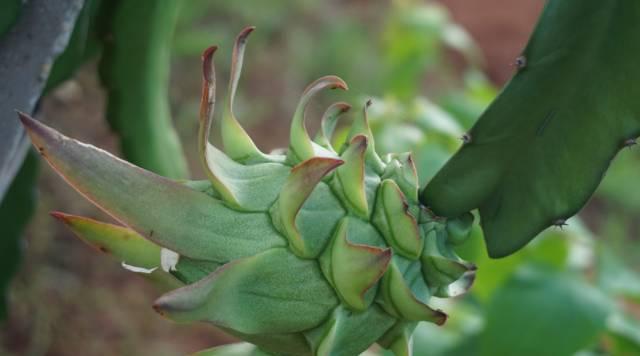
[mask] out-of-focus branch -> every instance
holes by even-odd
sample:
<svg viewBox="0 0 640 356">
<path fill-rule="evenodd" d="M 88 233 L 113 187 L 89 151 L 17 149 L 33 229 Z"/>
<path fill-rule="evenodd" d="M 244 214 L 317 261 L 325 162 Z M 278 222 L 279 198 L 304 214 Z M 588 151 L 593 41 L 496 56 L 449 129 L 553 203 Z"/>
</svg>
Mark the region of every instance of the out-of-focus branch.
<svg viewBox="0 0 640 356">
<path fill-rule="evenodd" d="M 15 109 L 27 112 L 33 112 L 46 82 L 53 62 L 66 46 L 78 15 L 85 0 L 27 0 L 22 6 L 20 15 L 12 29 L 0 38 L 0 109 L 0 201 L 22 163 L 28 146 L 24 130 L 16 118 Z"/>
</svg>

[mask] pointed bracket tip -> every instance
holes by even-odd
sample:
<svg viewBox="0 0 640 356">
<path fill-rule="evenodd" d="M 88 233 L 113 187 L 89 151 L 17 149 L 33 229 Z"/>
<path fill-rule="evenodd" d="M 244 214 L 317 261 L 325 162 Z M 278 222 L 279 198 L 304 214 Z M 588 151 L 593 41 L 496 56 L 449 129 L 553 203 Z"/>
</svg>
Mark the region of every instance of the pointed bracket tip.
<svg viewBox="0 0 640 356">
<path fill-rule="evenodd" d="M 71 219 L 72 215 L 68 214 L 58 211 L 52 211 L 48 213 L 50 214 L 49 215 L 65 224 L 69 224 Z"/>
<path fill-rule="evenodd" d="M 236 43 L 243 43 L 247 38 L 256 28 L 255 26 L 248 26 L 244 28 L 243 28 L 237 36 L 236 39 Z"/>
<path fill-rule="evenodd" d="M 212 62 L 213 56 L 219 47 L 214 45 L 209 47 L 204 50 L 201 56 L 202 67 L 203 79 L 206 82 L 210 82 L 212 77 L 214 67 L 212 66 Z"/>
<path fill-rule="evenodd" d="M 363 311 L 367 309 L 372 301 L 366 299 L 366 293 L 380 280 L 387 270 L 391 261 L 392 255 L 392 249 L 352 243 L 348 240 L 347 227 L 349 219 L 345 217 L 339 223 L 334 236 L 334 240 L 331 249 L 331 274 L 338 294 L 345 303 L 354 310 Z"/>
<path fill-rule="evenodd" d="M 319 78 L 307 86 L 303 93 L 294 113 L 290 130 L 290 149 L 297 160 L 302 161 L 306 160 L 318 155 L 314 144 L 309 135 L 305 124 L 307 107 L 312 98 L 321 91 L 325 89 L 338 89 L 349 90 L 345 81 L 335 75 L 330 75 Z M 338 105 L 338 109 L 346 107 L 341 104 L 333 104 Z"/>
<path fill-rule="evenodd" d="M 346 203 L 354 208 L 358 215 L 366 219 L 369 219 L 369 206 L 366 195 L 365 176 L 365 153 L 368 146 L 368 140 L 367 136 L 359 134 L 352 138 L 347 148 L 342 155 L 345 164 L 336 170 L 337 176 L 340 187 L 338 187 L 344 196 Z"/>
<path fill-rule="evenodd" d="M 325 157 L 314 157 L 294 166 L 281 191 L 278 199 L 274 208 L 274 220 L 288 240 L 291 248 L 294 253 L 300 257 L 312 257 L 306 247 L 303 236 L 298 230 L 295 222 L 298 214 L 303 205 L 315 188 L 325 176 L 344 163 L 344 160 Z"/>
<path fill-rule="evenodd" d="M 236 93 L 243 65 L 245 49 L 248 37 L 255 29 L 254 25 L 243 29 L 236 38 L 232 52 L 231 69 L 227 95 L 225 102 L 221 125 L 222 139 L 225 152 L 233 159 L 237 161 L 263 161 L 265 156 L 257 147 L 246 131 L 240 124 L 235 115 L 233 110 Z"/>
</svg>

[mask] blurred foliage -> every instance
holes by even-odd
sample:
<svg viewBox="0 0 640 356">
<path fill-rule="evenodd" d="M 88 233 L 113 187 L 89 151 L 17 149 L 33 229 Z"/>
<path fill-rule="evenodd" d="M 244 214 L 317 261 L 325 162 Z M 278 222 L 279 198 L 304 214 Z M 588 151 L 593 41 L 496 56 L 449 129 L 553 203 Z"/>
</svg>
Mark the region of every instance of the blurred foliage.
<svg viewBox="0 0 640 356">
<path fill-rule="evenodd" d="M 46 93 L 53 89 L 63 82 L 71 77 L 82 64 L 99 53 L 100 49 L 99 24 L 99 15 L 102 8 L 102 0 L 87 0 L 78 16 L 76 23 L 66 48 L 57 58 L 53 65 L 49 74 L 44 92 Z"/>
<path fill-rule="evenodd" d="M 0 257 L 2 265 L 0 267 L 0 321 L 4 320 L 6 316 L 6 302 L 5 297 L 7 289 L 13 275 L 17 269 L 20 254 L 19 247 L 19 240 L 23 229 L 28 219 L 20 216 L 16 219 L 12 219 L 12 213 L 11 204 L 16 203 L 16 199 L 21 199 L 27 188 L 25 185 L 21 185 L 14 177 L 14 181 L 0 204 L 0 219 L 9 230 L 0 239 Z M 0 40 L 6 32 L 8 32 L 18 18 L 22 4 L 20 0 L 9 0 L 4 3 L 0 12 Z M 29 214 L 31 209 L 27 207 L 28 203 L 22 206 L 22 214 Z M 28 171 L 29 169 L 24 163 L 21 172 L 16 176 L 25 175 L 29 176 L 28 172 L 22 173 L 23 170 Z"/>
<path fill-rule="evenodd" d="M 38 168 L 38 158 L 34 151 L 29 151 L 22 166 L 11 185 L 0 205 L 0 223 L 3 228 L 3 232 L 0 241 L 0 282 L 0 321 L 5 319 L 6 313 L 5 297 L 7 288 L 15 272 L 17 271 L 20 259 L 22 246 L 21 241 L 21 237 L 32 214 L 35 209 L 36 201 L 35 190 Z"/>
<path fill-rule="evenodd" d="M 4 0 L 2 6 L 2 11 L 0 11 L 0 37 L 10 29 L 13 25 L 17 19 L 21 9 L 22 4 L 22 0 Z"/>
</svg>

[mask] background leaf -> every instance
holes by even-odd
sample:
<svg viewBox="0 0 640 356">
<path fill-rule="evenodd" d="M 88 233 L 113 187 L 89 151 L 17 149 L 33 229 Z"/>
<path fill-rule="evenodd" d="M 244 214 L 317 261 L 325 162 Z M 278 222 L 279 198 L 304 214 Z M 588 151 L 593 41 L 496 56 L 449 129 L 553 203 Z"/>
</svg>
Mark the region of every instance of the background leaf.
<svg viewBox="0 0 640 356">
<path fill-rule="evenodd" d="M 38 170 L 39 162 L 36 154 L 30 150 L 21 168 L 10 187 L 0 205 L 0 224 L 3 228 L 3 232 L 0 238 L 0 320 L 3 320 L 6 316 L 5 294 L 14 273 L 17 271 L 20 259 L 21 251 L 21 245 L 20 241 L 25 228 L 35 208 L 36 204 L 35 186 Z"/>
<path fill-rule="evenodd" d="M 598 335 L 605 327 L 605 322 L 612 309 L 612 304 L 604 294 L 581 280 L 569 272 L 555 271 L 535 265 L 527 265 L 520 269 L 509 282 L 496 291 L 486 311 L 487 318 L 486 327 L 481 337 L 481 355 L 518 355 L 522 356 L 533 355 L 570 355 L 596 342 Z"/>
</svg>

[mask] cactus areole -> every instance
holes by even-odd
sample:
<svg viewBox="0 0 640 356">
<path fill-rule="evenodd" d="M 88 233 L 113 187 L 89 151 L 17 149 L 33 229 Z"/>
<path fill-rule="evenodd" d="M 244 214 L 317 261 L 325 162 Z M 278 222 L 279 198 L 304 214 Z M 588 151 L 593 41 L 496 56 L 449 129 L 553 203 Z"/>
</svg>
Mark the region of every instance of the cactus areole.
<svg viewBox="0 0 640 356">
<path fill-rule="evenodd" d="M 419 320 L 443 325 L 448 315 L 429 305 L 431 297 L 448 298 L 465 292 L 473 283 L 475 267 L 456 256 L 451 247 L 467 238 L 474 218 L 471 214 L 449 220 L 436 217 L 418 201 L 418 179 L 410 152 L 378 156 L 367 120 L 367 105 L 356 114 L 346 142 L 338 151 L 331 145 L 336 120 L 351 107 L 339 102 L 326 109 L 318 135 L 313 140 L 305 128 L 305 110 L 312 97 L 323 89 L 347 89 L 346 83 L 336 76 L 321 77 L 307 87 L 293 115 L 289 147 L 285 154 L 266 154 L 259 150 L 236 119 L 233 107 L 246 41 L 253 28 L 241 31 L 234 46 L 230 81 L 220 125 L 224 150 L 209 143 L 215 100 L 215 78 L 213 57 L 216 47 L 207 48 L 202 57 L 203 83 L 199 127 L 199 153 L 208 181 L 176 181 L 148 172 L 95 147 L 73 140 L 23 114 L 19 115 L 36 148 L 57 173 L 84 196 L 123 225 L 119 226 L 57 212 L 52 215 L 66 224 L 76 235 L 95 247 L 118 258 L 130 270 L 142 272 L 168 292 L 154 302 L 154 310 L 174 321 L 207 321 L 267 352 L 279 355 L 357 355 L 376 343 L 401 355 L 409 354 L 411 332 Z"/>
</svg>

